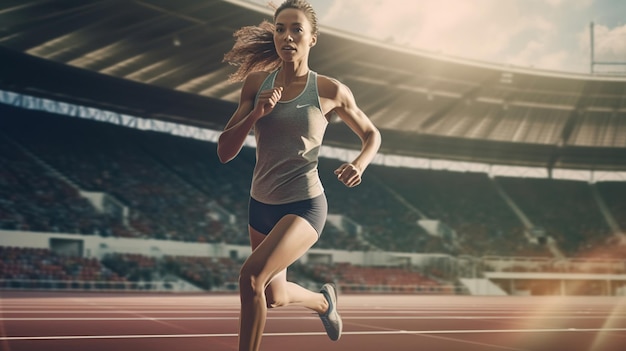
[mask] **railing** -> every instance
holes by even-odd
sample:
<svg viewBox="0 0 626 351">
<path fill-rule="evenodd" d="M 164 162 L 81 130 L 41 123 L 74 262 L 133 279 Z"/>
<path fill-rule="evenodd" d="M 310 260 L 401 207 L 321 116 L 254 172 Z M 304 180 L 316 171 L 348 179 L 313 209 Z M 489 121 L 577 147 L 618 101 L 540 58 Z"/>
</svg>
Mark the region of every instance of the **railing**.
<svg viewBox="0 0 626 351">
<path fill-rule="evenodd" d="M 0 290 L 60 291 L 125 292 L 180 292 L 185 290 L 179 288 L 175 282 L 160 281 L 146 282 L 139 282 L 89 281 L 45 280 L 13 279 L 0 279 Z M 467 294 L 466 288 L 461 285 L 371 285 L 338 283 L 341 293 L 354 294 L 407 294 L 430 295 L 460 295 Z M 235 284 L 227 284 L 213 291 L 237 293 L 238 289 Z"/>
<path fill-rule="evenodd" d="M 517 257 L 486 256 L 482 258 L 483 268 L 486 271 L 505 272 L 509 271 L 522 272 L 542 272 L 547 273 L 556 272 L 579 273 L 597 273 L 626 274 L 626 260 L 622 259 L 608 258 L 573 258 L 559 259 L 553 258 Z"/>
<path fill-rule="evenodd" d="M 342 293 L 353 294 L 410 294 L 433 295 L 459 295 L 468 294 L 465 286 L 448 284 L 444 285 L 376 285 L 354 284 L 339 283 L 337 285 Z"/>
<path fill-rule="evenodd" d="M 175 292 L 180 291 L 176 285 L 176 283 L 164 281 L 143 282 L 113 281 L 80 281 L 58 280 L 42 280 L 20 279 L 0 279 L 0 290 L 32 290 L 61 291 L 94 291 L 99 292 L 126 291 L 149 292 Z"/>
</svg>

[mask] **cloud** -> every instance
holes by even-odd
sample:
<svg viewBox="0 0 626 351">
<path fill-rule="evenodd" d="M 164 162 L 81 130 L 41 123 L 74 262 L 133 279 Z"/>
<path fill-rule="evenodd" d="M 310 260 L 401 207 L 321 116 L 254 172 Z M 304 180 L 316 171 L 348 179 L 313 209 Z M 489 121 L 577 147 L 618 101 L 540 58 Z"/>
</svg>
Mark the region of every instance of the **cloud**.
<svg viewBox="0 0 626 351">
<path fill-rule="evenodd" d="M 571 66 L 571 56 L 569 52 L 563 49 L 554 48 L 547 43 L 535 40 L 530 40 L 522 50 L 506 57 L 506 63 L 513 65 L 525 67 L 531 67 L 544 69 L 561 71 Z"/>
<path fill-rule="evenodd" d="M 623 62 L 626 61 L 626 25 L 620 26 L 613 28 L 609 28 L 603 25 L 595 25 L 594 31 L 596 59 L 605 61 L 608 60 L 619 61 Z M 586 47 L 590 47 L 588 43 Z"/>
<path fill-rule="evenodd" d="M 533 66 L 535 59 L 538 55 L 545 50 L 545 45 L 539 41 L 533 40 L 528 42 L 524 49 L 518 52 L 514 55 L 509 55 L 506 61 L 511 64 L 519 66 Z"/>
<path fill-rule="evenodd" d="M 594 29 L 594 47 L 595 53 L 594 58 L 596 62 L 613 62 L 626 63 L 626 25 L 621 25 L 611 28 L 602 24 L 595 24 Z M 578 40 L 579 50 L 585 53 L 589 58 L 590 50 L 590 35 L 589 26 L 578 33 Z M 596 65 L 594 69 L 597 72 L 626 72 L 626 65 Z M 586 64 L 589 65 L 589 60 Z"/>
<path fill-rule="evenodd" d="M 538 11 L 534 13 L 528 13 L 528 7 L 525 2 L 493 0 L 475 0 L 469 1 L 447 0 L 414 0 L 410 1 L 394 0 L 363 1 L 356 0 L 342 0 L 334 2 L 327 12 L 321 19 L 322 23 L 331 23 L 335 26 L 339 25 L 348 30 L 360 27 L 359 34 L 383 40 L 391 38 L 395 43 L 456 56 L 492 61 L 499 61 L 506 51 L 511 49 L 522 37 L 538 33 L 546 38 L 554 32 L 554 25 L 549 18 Z"/>
<path fill-rule="evenodd" d="M 545 0 L 548 4 L 554 7 L 556 7 L 560 6 L 563 2 L 563 0 Z"/>
<path fill-rule="evenodd" d="M 317 11 L 320 22 L 327 29 L 338 29 L 404 46 L 489 62 L 565 71 L 587 72 L 589 65 L 589 42 L 588 21 L 594 19 L 609 26 L 596 26 L 596 58 L 626 61 L 623 18 L 617 14 L 626 6 L 621 0 L 410 0 L 310 0 Z M 269 0 L 248 0 L 266 5 Z"/>
<path fill-rule="evenodd" d="M 582 9 L 587 8 L 592 5 L 594 0 L 542 0 L 546 3 L 552 7 L 557 8 L 562 6 L 566 6 L 573 7 L 577 9 Z"/>
</svg>

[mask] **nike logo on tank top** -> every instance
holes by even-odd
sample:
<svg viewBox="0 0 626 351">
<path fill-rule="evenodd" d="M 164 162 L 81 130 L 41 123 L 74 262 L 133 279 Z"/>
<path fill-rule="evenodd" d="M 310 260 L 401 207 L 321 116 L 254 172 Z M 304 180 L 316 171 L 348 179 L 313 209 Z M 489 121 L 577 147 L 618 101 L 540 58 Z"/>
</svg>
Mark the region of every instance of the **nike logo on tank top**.
<svg viewBox="0 0 626 351">
<path fill-rule="evenodd" d="M 258 120 L 253 128 L 256 140 L 256 163 L 253 174 L 251 190 L 251 195 L 255 200 L 268 204 L 281 204 L 310 199 L 320 195 L 324 192 L 317 170 L 319 152 L 328 122 L 322 112 L 319 97 L 317 85 L 317 73 L 310 70 L 304 90 L 295 98 L 291 100 L 278 102 L 272 112 Z M 278 70 L 271 73 L 264 81 L 259 91 L 273 88 Z"/>
</svg>

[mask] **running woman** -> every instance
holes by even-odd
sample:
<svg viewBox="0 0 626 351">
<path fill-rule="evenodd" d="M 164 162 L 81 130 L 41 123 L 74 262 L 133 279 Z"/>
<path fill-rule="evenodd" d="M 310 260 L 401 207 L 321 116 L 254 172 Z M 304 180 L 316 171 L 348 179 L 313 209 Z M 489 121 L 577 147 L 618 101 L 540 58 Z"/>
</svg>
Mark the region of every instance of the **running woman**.
<svg viewBox="0 0 626 351">
<path fill-rule="evenodd" d="M 337 292 L 333 284 L 324 284 L 319 292 L 314 292 L 287 280 L 286 269 L 308 251 L 320 237 L 325 223 L 328 209 L 325 193 L 318 174 L 318 155 L 329 119 L 333 113 L 339 116 L 362 141 L 361 151 L 352 162 L 343 164 L 334 171 L 337 179 L 348 187 L 354 187 L 361 183 L 363 173 L 378 151 L 381 143 L 379 131 L 357 105 L 350 89 L 337 80 L 317 73 L 309 68 L 309 53 L 318 40 L 318 26 L 315 11 L 308 2 L 301 0 L 287 0 L 275 9 L 274 23 L 265 21 L 259 25 L 244 27 L 234 33 L 236 40 L 232 49 L 225 55 L 224 60 L 239 67 L 231 77 L 232 81 L 244 81 L 238 106 L 218 140 L 218 157 L 223 164 L 237 157 L 247 135 L 253 130 L 256 140 L 256 163 L 253 173 L 249 204 L 249 230 L 252 252 L 241 268 L 239 282 L 241 306 L 239 324 L 239 351 L 259 351 L 268 309 L 292 305 L 302 306 L 318 313 L 330 339 L 339 341 L 342 331 L 342 321 L 337 309 Z"/>
</svg>

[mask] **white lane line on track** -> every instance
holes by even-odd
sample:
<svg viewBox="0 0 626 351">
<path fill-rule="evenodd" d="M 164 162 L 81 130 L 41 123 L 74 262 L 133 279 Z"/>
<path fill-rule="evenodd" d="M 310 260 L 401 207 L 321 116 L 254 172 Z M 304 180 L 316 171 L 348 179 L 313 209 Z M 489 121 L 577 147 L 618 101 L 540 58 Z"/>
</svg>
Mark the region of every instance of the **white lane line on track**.
<svg viewBox="0 0 626 351">
<path fill-rule="evenodd" d="M 467 330 L 401 330 L 379 331 L 361 331 L 343 332 L 342 335 L 416 335 L 422 334 L 426 335 L 445 334 L 478 334 L 501 333 L 560 333 L 565 332 L 569 333 L 578 332 L 626 332 L 626 328 L 548 328 L 544 329 L 523 329 Z M 114 339 L 177 338 L 201 338 L 224 337 L 238 337 L 237 333 L 225 333 L 221 334 L 150 334 L 128 335 L 78 335 L 74 336 L 70 335 L 50 336 L 10 336 L 0 337 L 0 341 L 13 341 L 56 340 Z M 326 332 L 300 332 L 296 333 L 265 333 L 263 337 L 284 336 L 326 336 Z"/>
<path fill-rule="evenodd" d="M 213 314 L 220 313 L 239 313 L 239 310 L 221 310 L 217 309 L 205 310 L 131 310 L 112 309 L 108 310 L 21 310 L 13 311 L 8 309 L 1 311 L 5 314 L 13 313 L 18 314 L 100 314 L 123 313 L 127 314 L 138 313 L 161 313 L 166 314 L 181 313 L 200 314 L 209 313 Z"/>
<path fill-rule="evenodd" d="M 37 314 L 41 315 L 54 314 L 110 314 L 114 313 L 135 314 L 218 314 L 222 313 L 227 314 L 239 314 L 239 309 L 209 309 L 201 310 L 197 309 L 191 310 L 180 309 L 176 310 L 136 310 L 113 309 L 113 308 L 105 310 L 74 310 L 70 309 L 66 310 L 18 310 L 4 309 L 2 314 Z M 440 314 L 445 312 L 433 312 L 423 313 L 412 311 L 397 312 L 379 311 L 360 311 L 345 309 L 341 309 L 342 314 L 361 314 L 374 315 L 389 314 L 396 315 L 419 314 L 423 318 L 433 318 L 429 313 Z M 530 315 L 528 311 L 521 313 L 503 313 L 479 312 L 476 314 L 471 314 L 470 318 L 521 318 Z M 589 312 L 583 313 L 570 311 L 569 313 L 552 313 L 551 318 L 583 318 L 596 316 L 599 317 L 606 317 L 606 313 L 596 312 Z M 291 311 L 271 311 L 272 314 L 302 314 L 301 310 L 293 310 Z M 626 313 L 616 311 L 613 316 L 620 317 L 626 317 Z"/>
<path fill-rule="evenodd" d="M 144 321 L 149 320 L 153 321 L 158 320 L 182 320 L 238 320 L 239 316 L 201 317 L 163 317 L 159 316 L 151 317 L 146 316 L 144 317 L 0 317 L 0 321 Z M 343 315 L 341 319 L 348 320 L 446 320 L 519 320 L 519 317 L 511 316 L 500 316 L 496 317 L 492 316 L 371 316 L 367 317 L 355 316 L 347 316 Z M 607 316 L 541 316 L 540 320 L 557 319 L 580 320 L 600 319 L 605 320 Z M 269 316 L 267 320 L 316 320 L 320 318 L 316 316 L 284 317 Z M 611 319 L 626 319 L 626 316 L 612 316 Z"/>
</svg>

